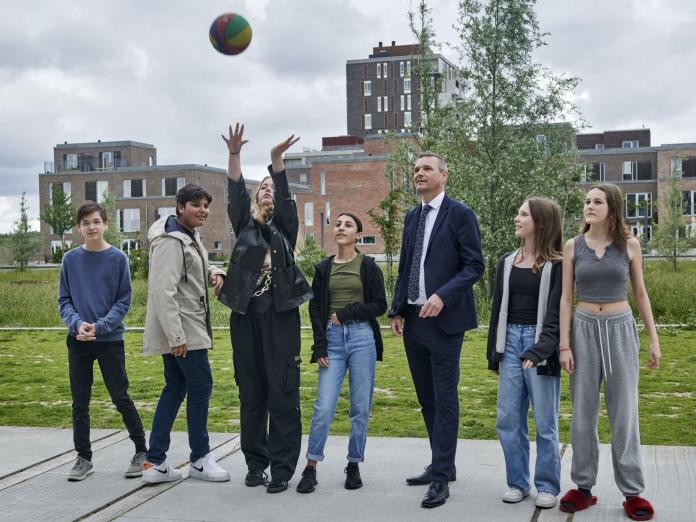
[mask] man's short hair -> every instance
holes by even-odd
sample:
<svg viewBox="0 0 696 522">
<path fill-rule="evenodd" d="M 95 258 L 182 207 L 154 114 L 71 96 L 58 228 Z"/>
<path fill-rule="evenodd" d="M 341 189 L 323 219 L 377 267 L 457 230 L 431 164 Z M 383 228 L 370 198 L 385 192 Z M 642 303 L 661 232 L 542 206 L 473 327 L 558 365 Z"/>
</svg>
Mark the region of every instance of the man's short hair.
<svg viewBox="0 0 696 522">
<path fill-rule="evenodd" d="M 438 169 L 441 171 L 448 171 L 448 169 L 447 165 L 445 161 L 442 157 L 437 154 L 430 151 L 423 151 L 418 157 L 418 159 L 425 157 L 434 157 L 438 159 Z"/>
<path fill-rule="evenodd" d="M 99 212 L 101 219 L 106 223 L 108 222 L 107 213 L 104 207 L 98 203 L 91 200 L 87 200 L 81 204 L 76 213 L 76 218 L 78 225 L 79 225 L 83 218 L 95 212 Z"/>
<path fill-rule="evenodd" d="M 187 202 L 194 201 L 198 201 L 202 199 L 208 199 L 208 204 L 212 203 L 212 195 L 198 184 L 187 184 L 178 191 L 176 195 L 176 215 L 179 216 L 180 214 L 178 207 L 180 205 L 185 206 Z"/>
</svg>

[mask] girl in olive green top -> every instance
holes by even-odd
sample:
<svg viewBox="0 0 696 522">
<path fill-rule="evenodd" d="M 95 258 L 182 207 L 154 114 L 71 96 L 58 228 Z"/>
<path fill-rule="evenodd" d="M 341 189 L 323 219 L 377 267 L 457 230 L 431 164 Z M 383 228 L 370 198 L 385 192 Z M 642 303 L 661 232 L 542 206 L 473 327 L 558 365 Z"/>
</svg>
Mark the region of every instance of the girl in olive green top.
<svg viewBox="0 0 696 522">
<path fill-rule="evenodd" d="M 316 464 L 324 458 L 324 449 L 346 372 L 350 373 L 350 413 L 351 427 L 348 449 L 345 488 L 356 489 L 362 486 L 358 463 L 363 461 L 374 385 L 376 360 L 382 360 L 382 340 L 376 319 L 384 313 L 387 307 L 382 273 L 373 258 L 361 254 L 356 248 L 356 243 L 362 236 L 362 223 L 354 214 L 344 213 L 337 217 L 334 229 L 339 254 L 327 258 L 317 265 L 312 287 L 314 296 L 308 303 L 314 338 L 312 362 L 319 363 L 318 393 L 309 437 L 307 457 L 308 462 L 297 488 L 297 492 L 310 493 L 316 488 Z"/>
</svg>

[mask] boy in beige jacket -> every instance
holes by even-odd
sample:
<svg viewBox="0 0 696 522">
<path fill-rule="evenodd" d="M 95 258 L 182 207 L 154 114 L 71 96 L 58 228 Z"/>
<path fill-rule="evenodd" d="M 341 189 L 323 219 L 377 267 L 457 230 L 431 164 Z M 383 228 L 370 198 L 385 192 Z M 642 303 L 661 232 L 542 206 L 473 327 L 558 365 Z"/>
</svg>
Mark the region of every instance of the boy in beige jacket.
<svg viewBox="0 0 696 522">
<path fill-rule="evenodd" d="M 181 472 L 167 463 L 166 454 L 170 444 L 170 433 L 181 404 L 187 395 L 187 409 L 186 413 L 190 450 L 190 477 L 210 481 L 228 481 L 230 474 L 216 463 L 210 450 L 207 428 L 208 409 L 213 383 L 207 350 L 212 348 L 212 334 L 207 284 L 213 285 L 216 294 L 223 283 L 224 272 L 207 264 L 207 252 L 201 242 L 197 228 L 206 224 L 212 196 L 200 186 L 189 183 L 177 192 L 176 216 L 164 216 L 152 225 L 148 233 L 150 245 L 148 298 L 143 346 L 143 354 L 163 356 L 165 384 L 156 409 L 143 475 L 143 483 L 172 482 L 181 478 Z"/>
</svg>

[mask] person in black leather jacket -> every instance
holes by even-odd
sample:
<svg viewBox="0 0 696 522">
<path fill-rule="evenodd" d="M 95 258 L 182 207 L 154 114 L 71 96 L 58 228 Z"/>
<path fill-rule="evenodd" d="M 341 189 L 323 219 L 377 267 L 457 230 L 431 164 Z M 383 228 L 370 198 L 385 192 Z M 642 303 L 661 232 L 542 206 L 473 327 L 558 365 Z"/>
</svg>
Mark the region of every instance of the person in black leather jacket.
<svg viewBox="0 0 696 522">
<path fill-rule="evenodd" d="M 240 396 L 241 446 L 248 468 L 245 482 L 247 486 L 267 485 L 269 494 L 285 491 L 297 465 L 301 442 L 301 423 L 299 389 L 300 379 L 300 319 L 298 306 L 312 297 L 311 289 L 295 263 L 294 254 L 299 226 L 296 205 L 290 194 L 282 157 L 284 152 L 299 140 L 292 135 L 271 150 L 270 176 L 265 177 L 251 196 L 247 192 L 241 170 L 240 151 L 247 141 L 243 139 L 244 126 L 237 123 L 234 131 L 230 125 L 229 137 L 222 136 L 229 149 L 228 176 L 228 213 L 236 238 L 227 275 L 218 299 L 231 309 L 230 327 L 235 377 Z M 267 483 L 266 468 L 270 465 L 271 481 Z"/>
</svg>

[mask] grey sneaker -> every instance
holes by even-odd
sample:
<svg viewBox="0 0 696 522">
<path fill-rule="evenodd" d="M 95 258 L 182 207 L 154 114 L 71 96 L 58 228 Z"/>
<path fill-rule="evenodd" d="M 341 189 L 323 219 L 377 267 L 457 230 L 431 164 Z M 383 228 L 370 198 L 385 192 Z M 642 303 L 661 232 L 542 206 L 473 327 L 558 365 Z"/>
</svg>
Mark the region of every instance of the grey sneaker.
<svg viewBox="0 0 696 522">
<path fill-rule="evenodd" d="M 93 473 L 93 464 L 89 461 L 79 456 L 78 456 L 73 467 L 68 474 L 67 480 L 72 481 L 80 481 L 85 479 L 89 474 Z"/>
<path fill-rule="evenodd" d="M 146 455 L 143 451 L 135 454 L 132 458 L 129 466 L 125 472 L 125 477 L 131 478 L 136 477 L 142 476 L 143 472 L 143 466 L 146 459 Z"/>
</svg>

